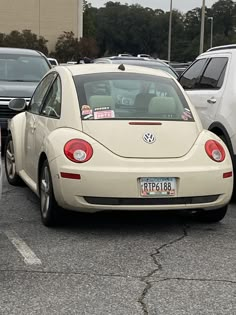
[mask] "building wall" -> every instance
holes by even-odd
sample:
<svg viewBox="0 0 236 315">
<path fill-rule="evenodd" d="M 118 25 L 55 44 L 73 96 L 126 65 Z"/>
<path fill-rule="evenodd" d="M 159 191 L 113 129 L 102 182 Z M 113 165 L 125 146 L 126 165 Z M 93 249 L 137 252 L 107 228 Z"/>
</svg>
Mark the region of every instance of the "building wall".
<svg viewBox="0 0 236 315">
<path fill-rule="evenodd" d="M 29 29 L 34 33 L 43 37 L 48 40 L 48 47 L 49 51 L 53 51 L 58 37 L 60 35 L 65 31 L 72 31 L 78 38 L 82 37 L 82 0 L 0 0 L 0 33 L 5 33 L 7 34 L 14 30 L 21 31 L 25 29 Z"/>
</svg>

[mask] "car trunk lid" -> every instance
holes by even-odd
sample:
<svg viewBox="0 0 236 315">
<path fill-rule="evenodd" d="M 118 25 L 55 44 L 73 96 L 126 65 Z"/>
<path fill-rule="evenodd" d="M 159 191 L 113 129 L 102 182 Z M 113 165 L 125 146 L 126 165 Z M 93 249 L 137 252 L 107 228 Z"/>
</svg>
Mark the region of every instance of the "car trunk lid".
<svg viewBox="0 0 236 315">
<path fill-rule="evenodd" d="M 184 121 L 138 121 L 104 120 L 84 121 L 82 122 L 83 128 L 83 132 L 90 136 L 112 152 L 117 155 L 128 158 L 177 158 L 183 156 L 188 153 L 199 135 L 199 131 L 196 122 Z"/>
</svg>

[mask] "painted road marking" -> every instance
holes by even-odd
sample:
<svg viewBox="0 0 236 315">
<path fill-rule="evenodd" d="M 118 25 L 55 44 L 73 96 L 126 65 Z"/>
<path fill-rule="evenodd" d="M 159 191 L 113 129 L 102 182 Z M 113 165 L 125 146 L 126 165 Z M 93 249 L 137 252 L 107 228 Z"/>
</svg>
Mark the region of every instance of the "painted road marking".
<svg viewBox="0 0 236 315">
<path fill-rule="evenodd" d="M 15 231 L 9 230 L 5 230 L 4 232 L 7 237 L 14 246 L 23 257 L 24 258 L 24 262 L 28 265 L 41 265 L 42 263 L 41 261 L 30 248 L 17 234 Z"/>
</svg>

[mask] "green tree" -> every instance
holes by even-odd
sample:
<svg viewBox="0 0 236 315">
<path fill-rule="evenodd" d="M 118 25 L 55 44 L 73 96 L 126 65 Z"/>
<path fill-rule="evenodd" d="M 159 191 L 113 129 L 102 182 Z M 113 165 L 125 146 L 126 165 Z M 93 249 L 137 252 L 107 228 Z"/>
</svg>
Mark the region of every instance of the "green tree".
<svg viewBox="0 0 236 315">
<path fill-rule="evenodd" d="M 29 30 L 23 30 L 22 32 L 16 31 L 18 30 L 13 30 L 13 31 L 6 35 L 2 36 L 2 42 L 3 46 L 10 47 L 24 48 L 31 49 L 39 50 L 45 54 L 48 54 L 48 50 L 46 44 L 48 42 L 45 38 L 41 36 L 38 38 L 36 34 L 33 33 Z"/>
<path fill-rule="evenodd" d="M 81 56 L 80 57 L 79 48 L 79 43 L 77 38 L 75 37 L 73 32 L 63 32 L 58 38 L 55 48 L 55 57 L 61 62 L 65 62 L 71 60 L 77 61 Z"/>
<path fill-rule="evenodd" d="M 91 4 L 88 4 L 87 1 L 84 0 L 83 5 L 83 36 L 88 37 L 95 37 L 96 35 L 96 17 L 98 9 L 94 8 L 91 7 Z"/>
<path fill-rule="evenodd" d="M 0 33 L 0 47 L 4 47 L 5 45 L 5 39 L 6 35 L 4 33 Z"/>
<path fill-rule="evenodd" d="M 219 1 L 215 3 L 212 7 L 212 15 L 214 18 L 214 28 L 216 33 L 220 34 L 224 34 L 225 37 L 229 37 L 232 33 L 233 31 L 234 18 L 235 10 L 235 4 L 236 3 L 231 0 L 219 0 Z"/>
<path fill-rule="evenodd" d="M 84 5 L 85 14 L 84 27 L 85 37 L 92 37 L 96 39 L 100 51 L 100 55 L 109 55 L 124 52 L 135 54 L 144 52 L 163 59 L 167 59 L 168 43 L 169 21 L 169 12 L 165 12 L 159 9 L 153 10 L 147 7 L 145 8 L 139 5 L 124 5 L 119 2 L 108 1 L 105 6 L 98 9 L 94 8 L 85 0 Z M 194 59 L 199 53 L 201 18 L 201 8 L 197 7 L 184 14 L 173 9 L 172 30 L 172 39 L 171 60 L 182 61 L 189 61 Z M 210 23 L 207 17 L 214 16 L 214 29 L 213 44 L 218 45 L 232 43 L 236 42 L 236 5 L 235 1 L 229 0 L 219 0 L 210 8 L 206 8 L 205 35 L 204 50 L 209 49 L 210 39 Z"/>
<path fill-rule="evenodd" d="M 99 50 L 95 39 L 93 38 L 88 38 L 84 37 L 80 39 L 79 45 L 79 49 L 80 55 L 81 57 L 85 57 L 85 56 L 93 59 L 94 58 L 98 56 Z"/>
</svg>

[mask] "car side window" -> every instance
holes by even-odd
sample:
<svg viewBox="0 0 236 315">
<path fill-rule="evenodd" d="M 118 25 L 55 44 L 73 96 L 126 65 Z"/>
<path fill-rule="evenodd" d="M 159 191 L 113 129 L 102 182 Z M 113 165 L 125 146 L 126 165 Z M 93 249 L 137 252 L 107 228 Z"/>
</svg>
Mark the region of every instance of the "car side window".
<svg viewBox="0 0 236 315">
<path fill-rule="evenodd" d="M 181 85 L 182 85 L 184 89 L 198 89 L 199 87 L 199 82 L 201 74 L 207 61 L 207 59 L 203 58 L 205 59 L 200 59 L 195 62 L 190 67 L 190 68 L 186 70 L 186 71 L 181 77 L 179 81 Z"/>
<path fill-rule="evenodd" d="M 228 58 L 224 57 L 216 57 L 211 59 L 206 68 L 203 74 L 199 84 L 200 89 L 218 89 L 222 86 L 224 78 L 226 66 L 228 61 Z"/>
<path fill-rule="evenodd" d="M 34 114 L 39 114 L 44 100 L 50 87 L 52 83 L 55 78 L 56 74 L 55 73 L 51 73 L 44 78 L 42 80 L 37 87 L 32 97 L 31 101 L 29 105 L 28 111 Z"/>
<path fill-rule="evenodd" d="M 45 116 L 53 118 L 60 118 L 61 110 L 61 82 L 59 77 L 59 75 L 53 83 L 46 97 L 41 113 L 44 117 Z"/>
</svg>

